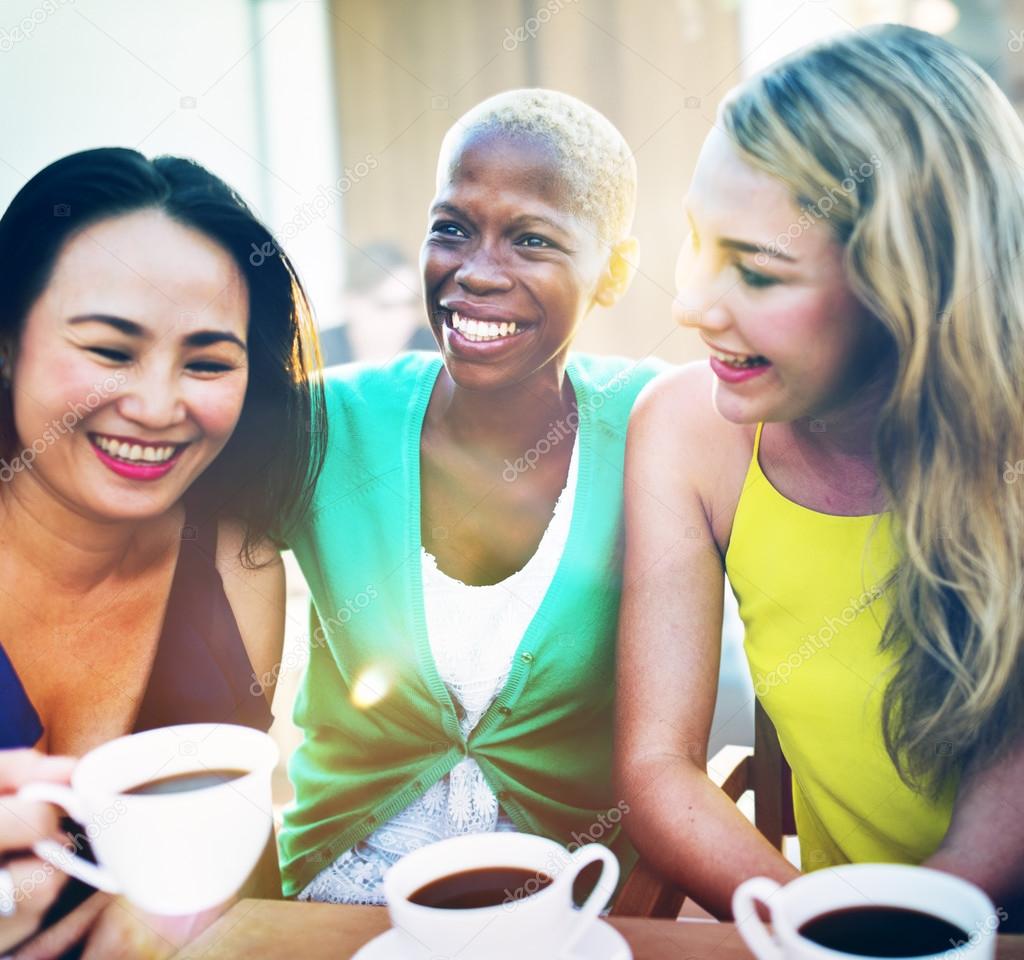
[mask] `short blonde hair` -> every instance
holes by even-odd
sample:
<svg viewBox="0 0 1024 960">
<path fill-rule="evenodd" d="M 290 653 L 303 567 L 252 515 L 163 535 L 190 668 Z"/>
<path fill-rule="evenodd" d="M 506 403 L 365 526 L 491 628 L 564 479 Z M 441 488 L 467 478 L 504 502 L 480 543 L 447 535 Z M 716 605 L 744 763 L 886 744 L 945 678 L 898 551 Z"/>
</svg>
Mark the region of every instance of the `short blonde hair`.
<svg viewBox="0 0 1024 960">
<path fill-rule="evenodd" d="M 494 132 L 514 138 L 520 137 L 539 142 L 553 151 L 558 170 L 568 190 L 570 210 L 575 216 L 594 225 L 602 243 L 614 243 L 629 235 L 634 217 L 637 184 L 636 165 L 631 150 L 620 132 L 603 114 L 575 97 L 553 90 L 530 88 L 504 92 L 481 102 L 456 121 L 444 137 L 439 160 L 439 176 L 445 173 L 453 151 L 473 134 Z"/>
</svg>

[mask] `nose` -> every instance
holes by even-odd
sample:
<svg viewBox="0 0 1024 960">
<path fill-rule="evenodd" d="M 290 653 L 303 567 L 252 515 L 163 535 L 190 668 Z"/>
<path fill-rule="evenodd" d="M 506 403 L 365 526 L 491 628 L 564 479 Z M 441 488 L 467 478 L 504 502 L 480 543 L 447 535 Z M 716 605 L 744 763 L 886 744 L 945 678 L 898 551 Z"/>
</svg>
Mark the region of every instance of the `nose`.
<svg viewBox="0 0 1024 960">
<path fill-rule="evenodd" d="M 728 310 L 724 305 L 721 297 L 710 301 L 706 296 L 694 295 L 693 290 L 678 290 L 672 304 L 672 314 L 675 321 L 680 326 L 694 329 L 720 331 L 728 328 L 731 324 L 731 317 Z"/>
<path fill-rule="evenodd" d="M 676 269 L 676 292 L 672 305 L 673 318 L 680 326 L 692 328 L 720 331 L 732 323 L 726 301 L 730 287 L 724 274 L 712 261 L 711 257 L 699 256 L 684 247 L 679 256 Z"/>
<path fill-rule="evenodd" d="M 486 245 L 481 243 L 473 250 L 469 252 L 455 273 L 455 282 L 470 294 L 482 295 L 506 292 L 512 288 L 513 280 L 500 256 Z"/>
<path fill-rule="evenodd" d="M 144 369 L 133 375 L 121 390 L 117 402 L 117 409 L 121 416 L 148 430 L 157 431 L 178 425 L 186 419 L 186 406 L 181 393 L 179 378 L 173 370 L 160 371 L 153 369 Z"/>
</svg>

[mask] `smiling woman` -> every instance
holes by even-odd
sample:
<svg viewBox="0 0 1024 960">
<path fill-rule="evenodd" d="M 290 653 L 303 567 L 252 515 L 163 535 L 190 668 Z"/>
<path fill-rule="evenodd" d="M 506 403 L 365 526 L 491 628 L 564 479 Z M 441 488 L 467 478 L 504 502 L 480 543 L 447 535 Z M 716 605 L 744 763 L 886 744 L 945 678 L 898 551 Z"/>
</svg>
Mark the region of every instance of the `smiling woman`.
<svg viewBox="0 0 1024 960">
<path fill-rule="evenodd" d="M 971 879 L 999 904 L 1004 927 L 1024 926 L 1024 829 L 1015 805 L 1024 787 L 1024 498 L 1002 472 L 1024 446 L 1024 285 L 1019 264 L 1024 243 L 1024 126 L 992 79 L 962 52 L 935 36 L 897 25 L 880 25 L 801 50 L 732 91 L 701 151 L 686 203 L 692 233 L 678 260 L 677 318 L 698 331 L 711 350 L 710 364 L 686 367 L 657 382 L 636 405 L 627 458 L 627 581 L 620 634 L 617 768 L 621 792 L 632 808 L 626 828 L 654 867 L 719 916 L 729 916 L 735 888 L 754 875 L 788 881 L 797 873 L 708 778 L 704 757 L 715 698 L 725 571 L 736 593 L 756 692 L 793 771 L 793 805 L 804 871 L 856 861 L 921 864 Z M 806 657 L 808 630 L 836 641 Z"/>
<path fill-rule="evenodd" d="M 321 464 L 325 430 L 320 389 L 312 376 L 317 350 L 308 304 L 290 263 L 280 251 L 257 267 L 249 261 L 250 246 L 280 248 L 230 187 L 192 161 L 164 156 L 152 161 L 131 150 L 103 149 L 72 155 L 46 168 L 23 187 L 0 221 L 0 452 L 8 469 L 0 481 L 0 580 L 4 615 L 0 631 L 0 747 L 32 748 L 42 753 L 78 755 L 115 736 L 174 723 L 231 722 L 267 729 L 272 721 L 268 690 L 251 689 L 253 676 L 273 676 L 283 637 L 284 575 L 272 541 L 306 505 Z M 0 815 L 0 859 L 8 881 L 36 870 L 18 821 L 44 819 L 27 804 Z M 23 933 L 29 932 L 60 887 L 56 876 L 50 875 L 21 912 Z M 21 770 L 39 767 L 23 753 L 0 754 L 1 789 L 17 788 Z M 10 946 L 11 924 L 0 928 L 0 952 Z"/>
<path fill-rule="evenodd" d="M 226 445 L 239 419 L 247 387 L 249 307 L 247 284 L 230 254 L 218 243 L 160 211 L 149 209 L 90 224 L 67 240 L 44 289 L 27 314 L 12 366 L 12 385 L 19 401 L 13 405 L 15 433 L 21 438 L 33 437 L 60 411 L 77 402 L 103 374 L 119 373 L 124 381 L 107 402 L 97 406 L 67 440 L 39 459 L 29 477 L 98 516 L 145 518 L 172 507 Z"/>
<path fill-rule="evenodd" d="M 421 257 L 427 314 L 442 355 L 405 354 L 386 366 L 340 369 L 327 377 L 328 415 L 340 425 L 308 518 L 290 541 L 308 579 L 321 622 L 295 715 L 306 735 L 289 768 L 297 793 L 281 836 L 285 893 L 306 899 L 379 904 L 383 871 L 416 846 L 454 834 L 518 829 L 566 842 L 593 831 L 628 858 L 619 827 L 605 829 L 611 796 L 611 696 L 620 570 L 621 471 L 626 423 L 635 395 L 657 370 L 657 364 L 570 354 L 575 333 L 593 307 L 612 305 L 628 288 L 637 244 L 630 236 L 636 169 L 625 141 L 605 117 L 571 97 L 551 91 L 520 89 L 486 101 L 457 122 L 443 143 Z M 335 616 L 370 584 L 375 600 L 351 616 Z"/>
<path fill-rule="evenodd" d="M 145 422 L 125 434 L 128 440 L 175 444 L 190 482 L 203 475 L 197 486 L 177 483 L 208 510 L 225 510 L 244 523 L 246 551 L 277 527 L 283 515 L 299 514 L 323 447 L 322 410 L 307 377 L 316 360 L 315 336 L 309 307 L 291 264 L 265 228 L 226 185 L 192 161 L 168 156 L 149 162 L 135 152 L 111 148 L 75 154 L 52 165 L 24 186 L 0 222 L 0 251 L 8 268 L 0 279 L 0 343 L 11 376 L 28 386 L 20 364 L 38 361 L 32 338 L 54 333 L 64 349 L 39 363 L 51 363 L 49 382 L 68 381 L 68 397 L 55 399 L 62 414 L 110 374 L 132 376 L 134 385 L 117 401 Z M 172 423 L 196 392 L 208 391 L 207 402 L 241 387 L 241 407 L 226 434 L 213 416 L 209 438 Z M 11 451 L 20 437 L 29 445 L 36 434 L 29 423 L 20 431 L 11 416 L 41 417 L 35 389 L 15 392 L 24 402 L 0 409 L 0 451 Z M 255 267 L 250 261 L 251 244 L 277 252 Z M 92 357 L 91 371 L 71 358 Z M 204 446 L 190 450 L 180 445 L 203 440 Z M 218 436 L 225 456 L 213 456 Z"/>
</svg>

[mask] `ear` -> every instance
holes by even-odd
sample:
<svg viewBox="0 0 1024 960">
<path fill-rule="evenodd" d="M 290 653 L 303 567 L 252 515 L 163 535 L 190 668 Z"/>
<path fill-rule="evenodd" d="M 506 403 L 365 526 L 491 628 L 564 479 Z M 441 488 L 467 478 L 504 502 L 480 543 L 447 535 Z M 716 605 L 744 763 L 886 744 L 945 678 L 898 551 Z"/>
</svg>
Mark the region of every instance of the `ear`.
<svg viewBox="0 0 1024 960">
<path fill-rule="evenodd" d="M 604 307 L 611 307 L 626 293 L 634 276 L 639 256 L 639 243 L 636 237 L 629 237 L 614 243 L 598 283 L 594 298 L 595 302 Z"/>
</svg>

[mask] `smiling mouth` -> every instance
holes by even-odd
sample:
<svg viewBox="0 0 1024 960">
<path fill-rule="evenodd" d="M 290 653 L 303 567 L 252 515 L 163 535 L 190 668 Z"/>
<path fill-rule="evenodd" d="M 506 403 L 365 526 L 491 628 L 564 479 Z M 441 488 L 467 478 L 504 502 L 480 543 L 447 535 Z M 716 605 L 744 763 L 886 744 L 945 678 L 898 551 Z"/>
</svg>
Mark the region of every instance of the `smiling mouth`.
<svg viewBox="0 0 1024 960">
<path fill-rule="evenodd" d="M 729 353 L 713 348 L 709 348 L 712 356 L 717 360 L 727 365 L 736 369 L 744 369 L 752 367 L 763 366 L 771 363 L 766 357 L 759 355 L 745 355 Z"/>
<path fill-rule="evenodd" d="M 508 340 L 521 335 L 530 327 L 517 321 L 494 321 L 478 319 L 463 315 L 456 311 L 451 311 L 441 307 L 439 311 L 440 318 L 445 326 L 458 332 L 465 340 L 475 343 L 499 340 Z"/>
<path fill-rule="evenodd" d="M 93 445 L 115 460 L 131 465 L 150 466 L 158 466 L 167 463 L 173 459 L 188 445 L 187 443 L 163 444 L 144 443 L 96 433 L 90 433 L 89 438 Z"/>
</svg>

